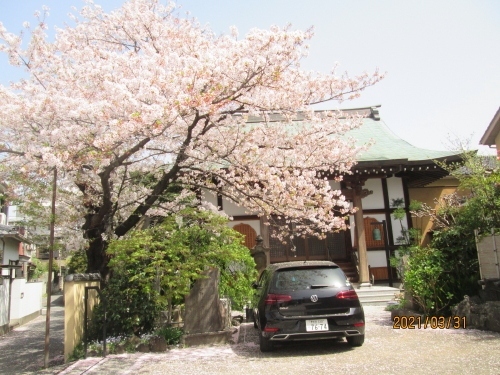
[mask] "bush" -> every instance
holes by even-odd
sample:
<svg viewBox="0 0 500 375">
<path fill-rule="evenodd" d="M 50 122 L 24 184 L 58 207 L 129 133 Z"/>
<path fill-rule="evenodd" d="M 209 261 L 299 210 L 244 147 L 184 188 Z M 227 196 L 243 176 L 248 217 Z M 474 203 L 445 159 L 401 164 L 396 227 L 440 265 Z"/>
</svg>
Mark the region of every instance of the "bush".
<svg viewBox="0 0 500 375">
<path fill-rule="evenodd" d="M 253 292 L 251 285 L 256 275 L 255 264 L 248 249 L 242 243 L 242 235 L 227 226 L 228 219 L 211 212 L 188 208 L 177 214 L 166 217 L 162 223 L 147 229 L 134 231 L 124 238 L 112 241 L 108 247 L 108 254 L 111 258 L 109 264 L 111 271 L 111 277 L 102 294 L 102 299 L 107 305 L 107 313 L 108 331 L 110 335 L 140 335 L 153 332 L 161 311 L 183 302 L 184 296 L 188 294 L 193 283 L 203 276 L 203 271 L 209 267 L 218 267 L 221 272 L 219 287 L 219 294 L 230 298 L 235 308 L 242 308 L 252 296 Z M 95 309 L 94 318 L 95 324 L 89 339 L 100 338 L 104 315 L 103 304 L 101 303 Z"/>
<path fill-rule="evenodd" d="M 42 275 L 48 271 L 48 264 L 41 261 L 37 258 L 33 257 L 31 260 L 32 265 L 36 266 L 34 268 L 30 268 L 28 276 L 29 281 L 30 280 L 36 280 L 42 276 Z"/>
<path fill-rule="evenodd" d="M 429 247 L 424 248 L 416 246 L 409 249 L 409 256 L 405 265 L 404 278 L 404 282 L 405 290 L 410 292 L 414 301 L 425 315 L 434 315 L 449 307 L 451 296 L 447 290 L 445 277 L 445 258 L 440 250 Z"/>
<path fill-rule="evenodd" d="M 73 252 L 70 258 L 67 262 L 68 274 L 83 273 L 85 273 L 87 269 L 87 258 L 86 251 L 82 249 Z"/>
<path fill-rule="evenodd" d="M 106 331 L 108 336 L 138 336 L 154 331 L 156 320 L 160 313 L 166 306 L 156 291 L 151 288 L 151 286 L 137 278 L 132 277 L 142 271 L 139 269 L 127 269 L 114 272 L 107 285 L 102 291 L 100 303 L 95 307 L 89 331 L 88 340 L 102 340 L 102 325 L 104 321 L 104 305 L 106 305 L 106 317 L 107 324 Z"/>
<path fill-rule="evenodd" d="M 181 328 L 175 327 L 164 326 L 155 330 L 154 334 L 165 339 L 168 345 L 176 345 L 180 343 L 180 340 L 183 334 L 183 330 Z"/>
</svg>

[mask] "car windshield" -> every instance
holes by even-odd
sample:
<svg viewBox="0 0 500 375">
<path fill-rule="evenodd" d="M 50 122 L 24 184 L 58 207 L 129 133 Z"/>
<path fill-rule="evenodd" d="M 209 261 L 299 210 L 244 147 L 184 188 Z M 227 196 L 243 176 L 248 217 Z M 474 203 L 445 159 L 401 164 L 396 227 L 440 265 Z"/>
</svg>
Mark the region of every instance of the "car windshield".
<svg viewBox="0 0 500 375">
<path fill-rule="evenodd" d="M 338 287 L 349 285 L 349 283 L 341 270 L 337 267 L 317 267 L 315 268 L 285 269 L 278 271 L 275 275 L 273 282 L 272 289 L 276 291 L 283 290 L 298 290 L 319 288 Z"/>
</svg>

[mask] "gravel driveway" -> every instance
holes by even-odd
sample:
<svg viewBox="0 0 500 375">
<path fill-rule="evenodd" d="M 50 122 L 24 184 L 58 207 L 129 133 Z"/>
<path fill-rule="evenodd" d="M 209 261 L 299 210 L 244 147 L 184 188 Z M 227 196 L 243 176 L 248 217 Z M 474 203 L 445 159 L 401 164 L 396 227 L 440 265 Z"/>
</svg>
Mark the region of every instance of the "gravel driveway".
<svg viewBox="0 0 500 375">
<path fill-rule="evenodd" d="M 383 306 L 366 306 L 365 311 L 367 323 L 365 344 L 359 348 L 350 348 L 346 342 L 327 341 L 285 344 L 272 353 L 261 353 L 258 346 L 258 337 L 252 323 L 241 324 L 237 344 L 217 347 L 210 347 L 175 349 L 163 354 L 153 354 L 113 355 L 103 359 L 90 359 L 84 371 L 72 366 L 61 372 L 50 372 L 68 375 L 79 374 L 204 374 L 341 374 L 357 375 L 366 374 L 472 374 L 476 375 L 489 374 L 500 375 L 500 334 L 496 333 L 476 330 L 432 329 L 400 330 L 392 328 L 390 313 L 385 311 Z"/>
</svg>

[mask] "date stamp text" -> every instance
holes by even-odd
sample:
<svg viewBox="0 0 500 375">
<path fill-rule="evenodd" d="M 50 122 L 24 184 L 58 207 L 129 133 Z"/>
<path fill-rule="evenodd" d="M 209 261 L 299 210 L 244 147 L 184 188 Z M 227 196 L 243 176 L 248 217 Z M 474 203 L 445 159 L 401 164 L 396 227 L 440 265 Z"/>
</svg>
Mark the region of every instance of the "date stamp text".
<svg viewBox="0 0 500 375">
<path fill-rule="evenodd" d="M 418 316 L 395 316 L 393 320 L 393 329 L 440 329 L 457 329 L 466 328 L 466 317 L 456 316 L 447 316 L 449 317 L 441 316 L 424 316 L 426 317 Z"/>
</svg>

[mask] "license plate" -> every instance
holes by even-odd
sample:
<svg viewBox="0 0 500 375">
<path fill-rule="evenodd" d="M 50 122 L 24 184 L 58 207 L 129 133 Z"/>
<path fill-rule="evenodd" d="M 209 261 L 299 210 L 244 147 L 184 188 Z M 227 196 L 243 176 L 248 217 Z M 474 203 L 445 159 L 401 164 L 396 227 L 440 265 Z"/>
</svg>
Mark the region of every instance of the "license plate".
<svg viewBox="0 0 500 375">
<path fill-rule="evenodd" d="M 328 331 L 328 324 L 327 319 L 319 319 L 315 320 L 306 320 L 306 331 L 310 332 L 313 331 Z"/>
</svg>

